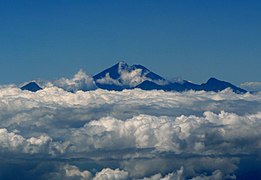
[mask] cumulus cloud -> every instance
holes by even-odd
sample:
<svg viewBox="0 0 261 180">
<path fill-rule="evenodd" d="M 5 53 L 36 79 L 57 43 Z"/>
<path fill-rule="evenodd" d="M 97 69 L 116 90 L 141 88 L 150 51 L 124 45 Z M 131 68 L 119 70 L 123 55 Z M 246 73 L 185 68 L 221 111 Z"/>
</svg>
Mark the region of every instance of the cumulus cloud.
<svg viewBox="0 0 261 180">
<path fill-rule="evenodd" d="M 142 82 L 148 79 L 146 76 L 146 73 L 149 73 L 147 72 L 144 74 L 142 74 L 142 69 L 136 69 L 131 71 L 130 72 L 125 70 L 120 70 L 119 72 L 121 76 L 120 77 L 121 80 L 124 85 L 128 85 L 128 84 L 132 87 L 134 87 L 141 83 Z"/>
<path fill-rule="evenodd" d="M 247 89 L 249 91 L 261 91 L 261 82 L 243 82 L 245 83 L 241 83 L 240 86 L 241 87 Z"/>
<path fill-rule="evenodd" d="M 4 128 L 0 129 L 0 151 L 5 152 L 19 153 L 34 154 L 39 154 L 46 153 L 50 155 L 54 155 L 54 154 L 62 151 L 62 145 L 58 143 L 54 142 L 52 142 L 52 138 L 46 135 L 42 135 L 38 137 L 34 137 L 26 138 L 13 132 L 8 132 L 8 130 Z"/>
<path fill-rule="evenodd" d="M 71 92 L 75 92 L 79 90 L 83 90 L 84 91 L 96 89 L 96 86 L 94 81 L 92 77 L 87 75 L 81 68 L 78 73 L 76 73 L 72 79 L 62 78 L 53 82 L 54 85 L 58 87 L 62 88 L 67 91 Z"/>
<path fill-rule="evenodd" d="M 0 150 L 2 155 L 0 166 L 0 178 L 4 178 L 5 172 L 9 169 L 13 170 L 23 166 L 19 172 L 21 177 L 30 172 L 32 177 L 60 177 L 64 179 L 141 179 L 145 178 L 156 179 L 234 179 L 242 168 L 242 159 L 252 165 L 253 157 L 259 159 L 261 151 L 261 93 L 234 94 L 230 89 L 219 92 L 190 91 L 184 92 L 144 91 L 139 89 L 129 90 L 124 90 L 120 92 L 97 89 L 93 91 L 71 93 L 54 86 L 47 87 L 35 93 L 21 90 L 14 86 L 1 86 L 0 91 Z M 26 164 L 29 160 L 33 164 Z M 256 168 L 261 166 L 257 163 Z"/>
<path fill-rule="evenodd" d="M 122 170 L 116 169 L 114 170 L 107 168 L 105 169 L 104 169 L 100 172 L 96 173 L 95 177 L 92 179 L 97 180 L 123 180 L 128 179 L 128 172 Z"/>
<path fill-rule="evenodd" d="M 130 176 L 128 172 L 124 171 L 125 170 L 105 168 L 100 171 L 93 173 L 87 170 L 80 170 L 77 166 L 68 164 L 61 164 L 57 170 L 56 172 L 53 172 L 44 176 L 49 179 L 71 179 L 92 180 L 120 180 L 137 179 Z M 232 179 L 236 179 L 235 175 L 231 176 L 224 176 L 224 175 L 220 170 L 216 170 L 210 173 L 209 175 L 205 174 L 201 174 L 197 176 L 186 177 L 184 174 L 184 168 L 183 166 L 173 172 L 169 173 L 164 176 L 160 173 L 153 175 L 149 177 L 145 177 L 141 179 L 137 178 L 140 180 L 183 180 L 187 179 L 194 180 L 211 180 Z"/>
<path fill-rule="evenodd" d="M 201 156 L 194 154 L 186 154 L 179 155 L 170 153 L 166 153 L 159 156 L 148 158 L 149 157 L 143 158 L 138 158 L 124 161 L 121 166 L 129 172 L 130 176 L 138 179 L 142 179 L 144 177 L 157 177 L 161 178 L 167 175 L 175 174 L 180 176 L 181 178 L 188 179 L 199 176 L 204 175 L 210 176 L 214 171 L 219 170 L 222 172 L 223 176 L 233 177 L 235 170 L 237 170 L 239 162 L 239 158 L 227 157 L 221 157 Z"/>
<path fill-rule="evenodd" d="M 146 80 L 152 80 L 148 78 L 147 79 L 146 74 L 142 74 L 142 69 L 136 69 L 131 71 L 125 70 L 123 70 L 119 71 L 120 77 L 117 79 L 115 79 L 111 78 L 109 73 L 106 74 L 104 78 L 101 78 L 97 80 L 98 83 L 103 84 L 111 84 L 121 86 L 127 86 L 134 87 Z"/>
<path fill-rule="evenodd" d="M 82 171 L 76 166 L 67 164 L 62 164 L 64 165 L 60 165 L 58 170 L 57 172 L 53 172 L 47 175 L 46 175 L 48 179 L 60 179 L 71 180 L 75 179 L 85 180 L 89 180 L 93 179 L 92 174 L 92 173 L 86 170 Z"/>
<path fill-rule="evenodd" d="M 164 116 L 160 117 L 144 115 L 140 115 L 124 121 L 109 117 L 103 118 L 97 121 L 92 121 L 84 125 L 84 127 L 73 131 L 72 137 L 71 141 L 75 141 L 78 150 L 83 149 L 87 151 L 94 149 L 115 150 L 132 148 L 143 149 L 152 148 L 160 152 L 175 152 L 176 154 L 185 153 L 194 153 L 207 155 L 223 153 L 224 154 L 248 154 L 260 151 L 261 137 L 260 138 L 261 128 L 261 113 L 243 116 L 239 116 L 235 114 L 222 111 L 219 115 L 211 112 L 205 112 L 203 117 L 198 117 L 193 115 L 189 116 L 181 116 L 174 118 Z"/>
<path fill-rule="evenodd" d="M 111 78 L 109 73 L 106 73 L 105 77 L 101 78 L 96 80 L 97 83 L 103 84 L 118 85 L 123 85 L 118 81 L 120 80 L 116 80 L 112 78 Z"/>
<path fill-rule="evenodd" d="M 142 179 L 144 180 L 175 180 L 173 179 L 178 180 L 184 180 L 184 178 L 183 173 L 184 169 L 182 166 L 179 171 L 178 169 L 177 172 L 170 173 L 163 177 L 162 176 L 160 173 L 152 176 L 148 178 L 146 177 Z"/>
<path fill-rule="evenodd" d="M 77 166 L 68 164 L 61 164 L 56 172 L 53 172 L 45 176 L 49 179 L 72 179 L 91 180 L 125 180 L 129 179 L 128 172 L 124 171 L 125 170 L 115 169 L 105 168 L 98 172 L 94 173 L 91 172 L 87 170 L 83 170 L 81 171 Z"/>
</svg>

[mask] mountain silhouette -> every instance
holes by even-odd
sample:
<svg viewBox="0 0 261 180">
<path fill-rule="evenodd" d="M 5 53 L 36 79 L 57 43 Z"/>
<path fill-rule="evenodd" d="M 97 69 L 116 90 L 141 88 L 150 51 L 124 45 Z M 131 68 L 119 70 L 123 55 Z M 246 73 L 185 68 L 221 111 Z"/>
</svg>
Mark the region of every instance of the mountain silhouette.
<svg viewBox="0 0 261 180">
<path fill-rule="evenodd" d="M 229 87 L 233 92 L 238 93 L 246 93 L 247 91 L 236 86 L 228 82 L 219 80 L 215 78 L 211 77 L 206 83 L 199 84 L 195 84 L 190 82 L 186 80 L 174 82 L 169 81 L 145 67 L 141 65 L 130 65 L 122 61 L 112 66 L 93 76 L 93 80 L 97 88 L 108 90 L 112 90 L 119 91 L 126 89 L 131 89 L 138 88 L 144 90 L 153 90 L 174 91 L 181 92 L 190 90 L 199 91 L 203 90 L 206 91 L 212 91 L 216 92 L 221 91 Z M 23 90 L 28 90 L 34 92 L 43 89 L 34 82 L 31 82 L 21 88 Z M 86 91 L 86 89 L 77 89 L 80 90 Z"/>
<path fill-rule="evenodd" d="M 195 84 L 185 80 L 177 82 L 169 82 L 164 78 L 141 65 L 134 65 L 130 66 L 124 62 L 119 62 L 111 67 L 97 74 L 93 78 L 96 83 L 97 87 L 102 89 L 113 90 L 118 90 L 138 88 L 145 90 L 153 90 L 176 91 L 180 92 L 184 91 L 193 90 L 198 91 L 202 90 L 207 91 L 212 91 L 216 92 L 221 91 L 227 88 L 229 88 L 236 93 L 246 93 L 247 91 L 236 86 L 228 82 L 222 81 L 212 77 L 205 83 L 200 84 Z M 135 86 L 131 86 L 130 84 L 126 84 L 122 83 L 124 80 L 124 73 L 132 74 L 133 72 L 139 70 L 139 78 L 143 80 Z M 101 81 L 102 78 L 105 81 Z"/>
<path fill-rule="evenodd" d="M 21 90 L 27 90 L 33 92 L 35 92 L 42 89 L 36 82 L 31 82 L 27 84 L 22 87 L 21 86 Z"/>
</svg>

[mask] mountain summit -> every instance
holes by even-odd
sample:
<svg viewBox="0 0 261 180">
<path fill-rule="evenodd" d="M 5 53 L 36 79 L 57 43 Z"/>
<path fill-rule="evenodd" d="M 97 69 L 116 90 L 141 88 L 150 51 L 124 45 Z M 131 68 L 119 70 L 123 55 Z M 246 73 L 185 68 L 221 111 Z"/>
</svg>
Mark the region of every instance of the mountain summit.
<svg viewBox="0 0 261 180">
<path fill-rule="evenodd" d="M 27 84 L 22 87 L 21 86 L 21 90 L 27 90 L 33 92 L 35 92 L 42 89 L 36 82 L 31 82 Z"/>
<path fill-rule="evenodd" d="M 145 90 L 153 90 L 176 91 L 180 92 L 184 91 L 193 90 L 197 91 L 201 90 L 208 91 L 214 91 L 216 92 L 221 91 L 227 88 L 231 88 L 234 92 L 239 93 L 246 93 L 247 91 L 238 87 L 237 87 L 230 83 L 223 81 L 221 81 L 215 78 L 210 78 L 207 82 L 200 85 L 196 84 L 190 82 L 185 80 L 176 82 L 170 82 L 164 78 L 141 65 L 134 65 L 130 66 L 122 61 L 118 63 L 92 77 L 93 78 L 97 86 L 102 89 L 113 90 L 118 90 L 138 88 Z"/>
<path fill-rule="evenodd" d="M 229 88 L 236 93 L 246 93 L 247 91 L 236 86 L 228 82 L 222 81 L 212 77 L 205 83 L 200 84 L 195 84 L 185 80 L 175 82 L 171 82 L 141 65 L 130 65 L 122 61 L 106 69 L 92 77 L 88 76 L 82 72 L 80 73 L 81 77 L 84 77 L 84 81 L 78 78 L 70 80 L 65 80 L 67 83 L 60 82 L 60 84 L 66 85 L 69 81 L 71 86 L 72 82 L 76 83 L 74 91 L 81 90 L 86 91 L 94 88 L 99 88 L 107 90 L 113 90 L 120 91 L 126 89 L 130 89 L 139 88 L 145 90 L 153 90 L 176 91 L 181 92 L 191 90 L 198 91 L 202 90 L 207 91 L 212 91 L 217 92 Z M 35 92 L 41 89 L 36 83 L 32 82 L 20 88 L 23 90 L 27 90 Z M 89 81 L 92 82 L 92 88 L 88 88 L 89 84 Z M 60 80 L 64 82 L 64 79 Z M 69 88 L 63 88 L 66 90 Z M 85 87 L 84 89 L 80 87 Z"/>
<path fill-rule="evenodd" d="M 239 93 L 246 93 L 247 91 L 238 87 L 237 87 L 234 85 L 230 83 L 223 81 L 221 81 L 217 79 L 212 77 L 213 78 L 211 78 L 205 83 L 201 84 L 201 85 L 202 90 L 208 91 L 212 91 L 217 92 L 221 90 L 223 90 L 227 88 L 231 88 L 234 92 Z"/>
<path fill-rule="evenodd" d="M 93 77 L 93 78 L 96 83 L 97 87 L 104 89 L 113 90 L 117 90 L 130 89 L 134 88 L 140 84 L 145 81 L 148 81 L 161 85 L 168 83 L 164 78 L 154 73 L 145 67 L 141 65 L 134 65 L 130 66 L 126 63 L 122 61 L 118 63 L 94 76 Z"/>
</svg>

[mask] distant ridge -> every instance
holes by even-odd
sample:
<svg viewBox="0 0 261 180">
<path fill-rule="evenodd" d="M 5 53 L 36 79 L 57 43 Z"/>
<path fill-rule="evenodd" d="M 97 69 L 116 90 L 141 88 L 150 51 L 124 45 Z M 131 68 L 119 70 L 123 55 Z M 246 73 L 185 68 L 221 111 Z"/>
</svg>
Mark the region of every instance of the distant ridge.
<svg viewBox="0 0 261 180">
<path fill-rule="evenodd" d="M 232 84 L 228 82 L 222 81 L 212 77 L 205 83 L 199 84 L 195 84 L 185 80 L 182 81 L 172 82 L 169 81 L 157 74 L 151 71 L 147 68 L 141 65 L 134 65 L 130 66 L 122 61 L 114 65 L 93 76 L 93 80 L 97 88 L 108 90 L 113 90 L 120 91 L 126 89 L 131 89 L 138 88 L 144 90 L 155 90 L 174 91 L 181 92 L 190 90 L 199 91 L 203 90 L 206 91 L 211 91 L 216 92 L 221 91 L 229 87 L 233 92 L 241 94 L 242 93 L 246 93 L 247 91 Z M 21 88 L 23 90 L 28 90 L 34 92 L 43 89 L 34 82 L 31 82 Z M 85 91 L 87 90 L 81 89 L 77 89 Z"/>
<path fill-rule="evenodd" d="M 234 92 L 239 93 L 246 93 L 247 91 L 238 87 L 237 87 L 234 85 L 230 83 L 223 81 L 221 81 L 217 79 L 212 77 L 213 78 L 211 78 L 205 83 L 201 84 L 202 90 L 208 91 L 212 91 L 217 92 L 221 90 L 223 90 L 227 88 L 231 88 Z"/>
<path fill-rule="evenodd" d="M 181 82 L 169 82 L 164 78 L 141 65 L 134 65 L 130 66 L 124 62 L 119 62 L 111 67 L 99 73 L 93 77 L 95 82 L 98 87 L 102 89 L 113 90 L 118 90 L 138 88 L 145 90 L 153 90 L 176 91 L 180 92 L 184 91 L 193 90 L 198 91 L 202 90 L 207 91 L 212 91 L 216 92 L 221 91 L 227 88 L 231 88 L 235 93 L 246 93 L 247 91 L 227 82 L 219 80 L 215 78 L 211 78 L 205 83 L 198 85 L 185 80 Z M 134 87 L 129 84 L 119 84 L 123 81 L 120 73 L 123 69 L 132 74 L 133 71 L 140 69 L 140 79 L 145 79 Z M 110 77 L 113 81 L 106 82 L 100 83 L 99 79 L 106 79 L 106 77 Z"/>
</svg>

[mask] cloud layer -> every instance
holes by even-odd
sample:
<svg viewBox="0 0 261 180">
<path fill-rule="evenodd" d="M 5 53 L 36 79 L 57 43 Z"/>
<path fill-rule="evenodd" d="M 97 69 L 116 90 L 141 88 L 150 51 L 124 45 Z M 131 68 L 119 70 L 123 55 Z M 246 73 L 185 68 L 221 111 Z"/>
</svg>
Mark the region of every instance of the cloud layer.
<svg viewBox="0 0 261 180">
<path fill-rule="evenodd" d="M 236 94 L 228 89 L 218 93 L 200 91 L 196 92 L 190 91 L 181 93 L 157 91 L 127 90 L 119 92 L 102 90 L 69 92 L 55 86 L 49 86 L 35 93 L 20 90 L 14 86 L 2 86 L 0 90 L 0 141 L 1 163 L 0 178 L 6 177 L 15 178 L 13 173 L 8 173 L 20 168 L 16 175 L 23 178 L 52 179 L 149 179 L 233 179 L 237 177 L 244 176 L 251 172 L 258 172 L 260 166 L 261 140 L 261 94 Z M 93 82 L 80 73 L 72 80 L 63 80 L 71 85 L 71 91 L 82 82 Z M 247 170 L 244 166 L 252 167 Z"/>
<path fill-rule="evenodd" d="M 241 84 L 240 83 L 240 87 L 247 89 L 249 91 L 261 91 L 261 82 L 245 82 Z"/>
</svg>

